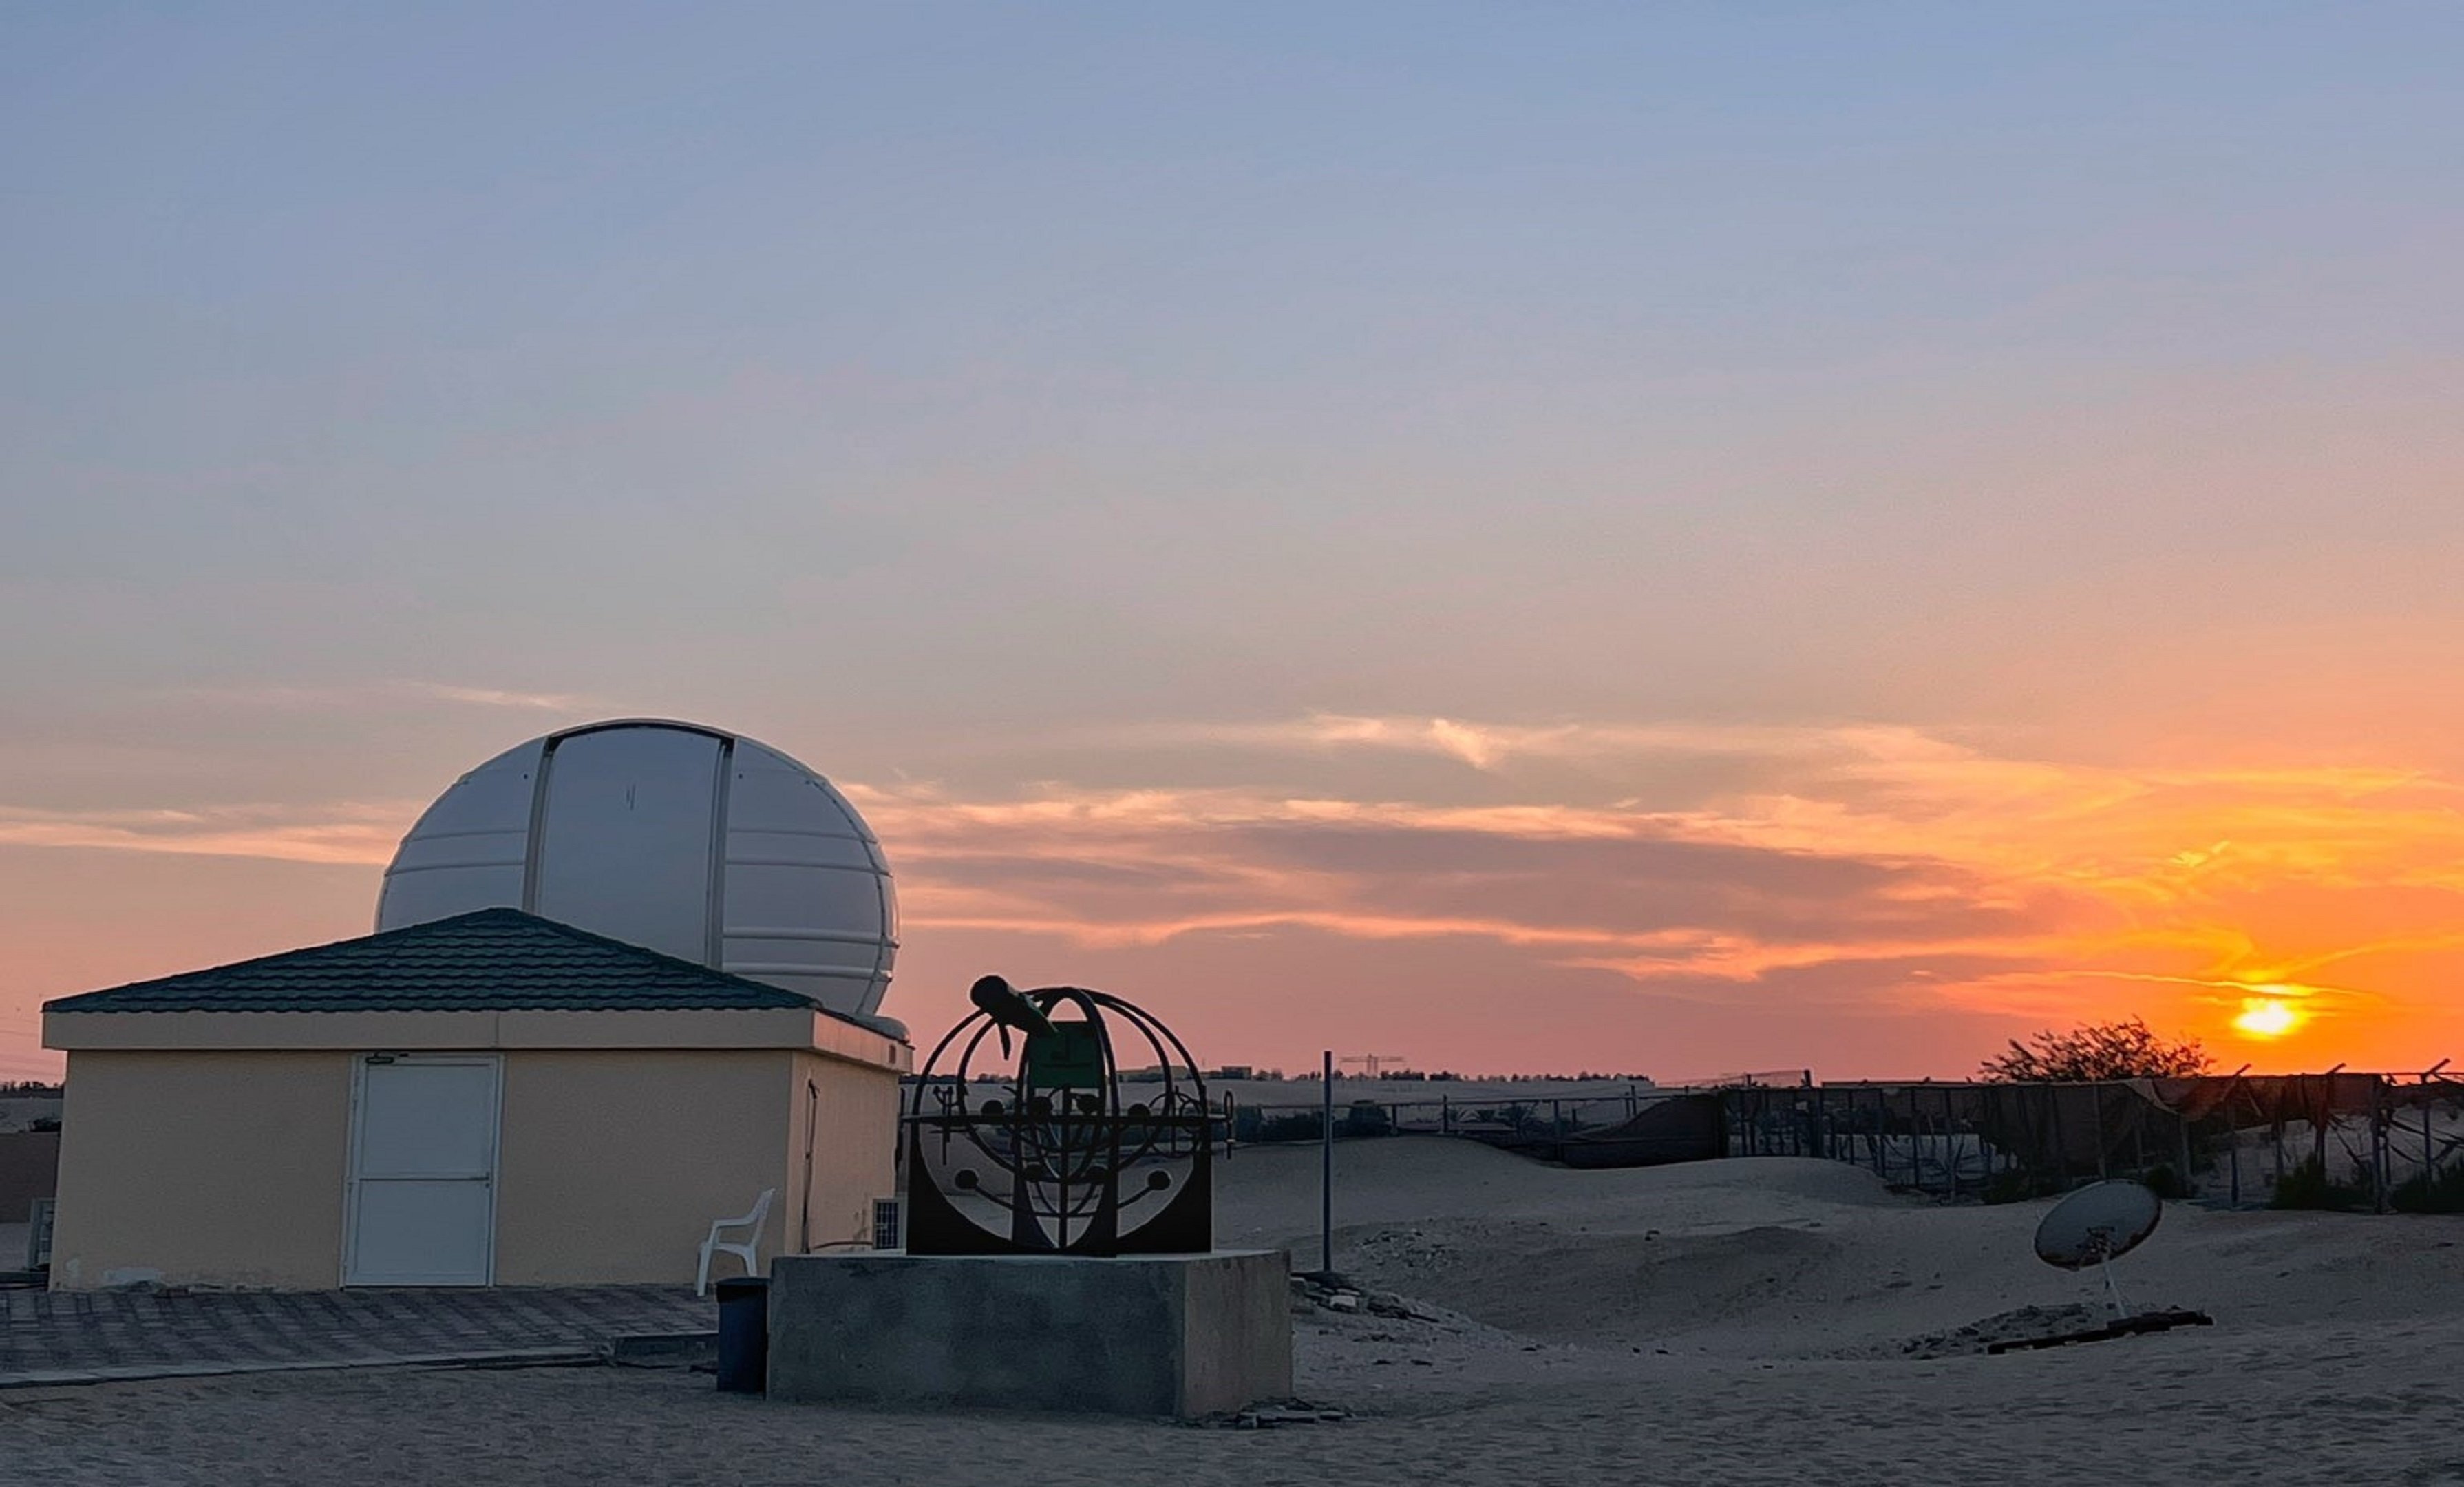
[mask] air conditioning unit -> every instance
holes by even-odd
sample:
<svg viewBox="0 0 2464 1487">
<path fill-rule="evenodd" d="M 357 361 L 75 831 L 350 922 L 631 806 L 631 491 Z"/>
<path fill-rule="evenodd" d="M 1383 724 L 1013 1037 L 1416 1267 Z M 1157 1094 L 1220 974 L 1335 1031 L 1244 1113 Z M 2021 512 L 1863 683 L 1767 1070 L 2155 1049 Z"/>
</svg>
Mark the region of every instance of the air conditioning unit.
<svg viewBox="0 0 2464 1487">
<path fill-rule="evenodd" d="M 900 1200 L 893 1198 L 882 1198 L 873 1201 L 872 1244 L 874 1249 L 884 1251 L 896 1251 L 901 1245 Z"/>
</svg>

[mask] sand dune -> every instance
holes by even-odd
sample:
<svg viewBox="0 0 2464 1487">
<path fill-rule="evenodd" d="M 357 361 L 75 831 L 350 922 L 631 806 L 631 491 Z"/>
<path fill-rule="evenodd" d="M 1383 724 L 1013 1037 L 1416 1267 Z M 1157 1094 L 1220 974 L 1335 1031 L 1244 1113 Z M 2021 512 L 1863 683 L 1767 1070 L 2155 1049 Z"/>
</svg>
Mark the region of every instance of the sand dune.
<svg viewBox="0 0 2464 1487">
<path fill-rule="evenodd" d="M 1807 1159 L 1763 1158 L 1620 1171 L 1572 1172 L 1466 1143 L 1402 1138 L 1343 1148 L 1338 1171 L 1337 1268 L 1373 1285 L 1426 1298 L 1502 1328 L 1560 1342 L 1666 1345 L 1740 1358 L 1820 1358 L 1892 1352 L 1903 1341 L 2017 1308 L 2102 1301 L 2101 1284 L 2036 1261 L 2028 1241 L 2050 1202 L 1954 1209 L 1894 1194 L 1862 1168 Z M 2242 1327 L 2408 1319 L 2464 1280 L 2464 1223 L 2441 1217 L 2214 1211 L 2171 1204 L 2155 1239 L 2114 1270 L 2133 1306 L 2185 1306 L 2233 1316 Z M 1241 1152 L 1222 1185 L 1225 1241 L 1289 1245 L 1307 1265 L 1315 1265 L 1314 1160 L 1282 1147 Z"/>
<path fill-rule="evenodd" d="M 1185 1430 L 1138 1422 L 796 1409 L 714 1396 L 701 1376 L 621 1371 L 324 1374 L 0 1396 L 0 1448 L 24 1479 L 67 1482 L 576 1481 L 916 1482 L 1472 1483 L 2464 1482 L 2453 1361 L 2464 1344 L 2464 1220 L 2211 1211 L 2172 1205 L 2153 1243 L 2116 1268 L 2133 1301 L 2206 1308 L 2216 1327 L 2007 1358 L 1976 1355 L 1977 1324 L 2028 1309 L 2046 1319 L 2100 1299 L 2091 1284 L 2035 1262 L 2026 1241 L 2044 1205 L 1947 1210 L 1891 1194 L 1859 1169 L 1770 1158 L 1618 1173 L 1554 1170 L 1465 1143 L 1400 1139 L 1342 1148 L 1337 1265 L 1364 1284 L 1416 1298 L 1420 1318 L 1314 1312 L 1295 1319 L 1301 1392 L 1355 1412 L 1347 1423 L 1264 1432 Z M 1244 1149 L 1222 1172 L 1224 1242 L 1297 1244 L 1314 1264 L 1315 1152 Z"/>
</svg>

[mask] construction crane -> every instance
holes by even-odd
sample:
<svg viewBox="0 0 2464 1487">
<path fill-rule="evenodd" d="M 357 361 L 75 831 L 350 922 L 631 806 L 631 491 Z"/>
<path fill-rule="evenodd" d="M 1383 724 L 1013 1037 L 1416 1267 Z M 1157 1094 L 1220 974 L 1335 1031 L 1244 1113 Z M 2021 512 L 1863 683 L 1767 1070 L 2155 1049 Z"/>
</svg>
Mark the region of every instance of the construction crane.
<svg viewBox="0 0 2464 1487">
<path fill-rule="evenodd" d="M 1378 1079 L 1382 1069 L 1400 1067 L 1409 1061 L 1405 1055 L 1384 1054 L 1364 1054 L 1341 1056 L 1336 1062 L 1344 1066 L 1362 1066 L 1365 1077 L 1373 1081 Z"/>
</svg>

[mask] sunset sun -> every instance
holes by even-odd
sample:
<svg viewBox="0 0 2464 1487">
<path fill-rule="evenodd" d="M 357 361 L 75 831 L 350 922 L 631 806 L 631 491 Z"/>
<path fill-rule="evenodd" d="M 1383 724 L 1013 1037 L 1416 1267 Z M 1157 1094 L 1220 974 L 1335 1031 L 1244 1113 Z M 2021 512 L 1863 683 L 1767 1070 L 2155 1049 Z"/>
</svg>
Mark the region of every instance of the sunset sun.
<svg viewBox="0 0 2464 1487">
<path fill-rule="evenodd" d="M 2233 1028 L 2246 1036 L 2264 1039 L 2279 1037 L 2293 1031 L 2303 1019 L 2302 1014 L 2287 1002 L 2274 998 L 2256 997 L 2244 999 L 2241 1012 L 2233 1020 Z"/>
</svg>

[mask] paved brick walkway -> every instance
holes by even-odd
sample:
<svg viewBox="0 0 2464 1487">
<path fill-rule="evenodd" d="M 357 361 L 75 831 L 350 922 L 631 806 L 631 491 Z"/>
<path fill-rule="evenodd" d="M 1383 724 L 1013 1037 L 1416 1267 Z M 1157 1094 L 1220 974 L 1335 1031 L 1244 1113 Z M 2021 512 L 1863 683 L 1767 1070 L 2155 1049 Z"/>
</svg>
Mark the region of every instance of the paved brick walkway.
<svg viewBox="0 0 2464 1487">
<path fill-rule="evenodd" d="M 312 1367 L 534 1360 L 586 1354 L 618 1336 L 711 1331 L 715 1325 L 715 1304 L 678 1288 L 590 1287 L 485 1290 L 369 1290 L 320 1292 L 79 1292 L 0 1289 L 0 1387 Z"/>
</svg>

